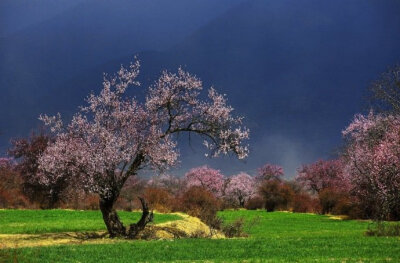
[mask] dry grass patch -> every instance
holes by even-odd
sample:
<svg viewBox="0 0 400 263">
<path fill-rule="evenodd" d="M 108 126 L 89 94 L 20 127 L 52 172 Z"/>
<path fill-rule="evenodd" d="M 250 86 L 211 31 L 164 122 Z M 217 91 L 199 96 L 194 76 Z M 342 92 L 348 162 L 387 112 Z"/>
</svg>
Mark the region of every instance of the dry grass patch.
<svg viewBox="0 0 400 263">
<path fill-rule="evenodd" d="M 92 232 L 88 233 L 74 232 L 65 232 L 63 233 L 57 233 L 35 234 L 0 234 L 0 248 L 11 248 L 28 247 L 49 246 L 67 244 L 88 244 L 90 243 L 97 244 L 111 243 L 115 241 L 106 237 L 106 232 Z"/>
<path fill-rule="evenodd" d="M 143 231 L 138 238 L 141 239 L 163 239 L 186 238 L 211 238 L 216 239 L 221 238 L 225 238 L 224 234 L 218 230 L 212 229 L 203 222 L 198 218 L 182 213 L 171 213 L 178 215 L 183 219 L 150 226 Z"/>
<path fill-rule="evenodd" d="M 120 241 L 127 241 L 124 239 L 110 239 L 105 231 L 92 231 L 90 232 L 66 232 L 56 233 L 34 234 L 0 234 L 0 248 L 12 248 L 29 247 L 48 246 L 70 244 L 103 244 L 112 243 Z M 179 216 L 183 219 L 157 224 L 148 225 L 144 231 L 139 234 L 138 239 L 150 240 L 165 239 L 188 238 L 226 238 L 221 232 L 215 230 L 211 230 L 208 226 L 199 219 L 183 213 L 172 213 Z"/>
</svg>

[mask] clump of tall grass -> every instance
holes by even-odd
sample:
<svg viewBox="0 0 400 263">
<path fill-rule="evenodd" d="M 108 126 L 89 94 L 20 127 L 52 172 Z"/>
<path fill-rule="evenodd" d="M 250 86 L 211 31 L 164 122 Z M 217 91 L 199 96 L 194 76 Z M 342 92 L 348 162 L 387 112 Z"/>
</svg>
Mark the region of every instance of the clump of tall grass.
<svg viewBox="0 0 400 263">
<path fill-rule="evenodd" d="M 382 222 L 378 222 L 369 226 L 368 229 L 365 234 L 368 236 L 400 236 L 400 223 Z"/>
</svg>

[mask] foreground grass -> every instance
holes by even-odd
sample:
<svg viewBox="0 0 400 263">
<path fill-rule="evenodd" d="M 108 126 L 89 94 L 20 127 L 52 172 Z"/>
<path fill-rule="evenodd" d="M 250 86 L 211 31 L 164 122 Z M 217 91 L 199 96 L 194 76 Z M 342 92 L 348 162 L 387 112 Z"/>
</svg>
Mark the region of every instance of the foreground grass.
<svg viewBox="0 0 400 263">
<path fill-rule="evenodd" d="M 10 250 L 0 250 L 5 260 L 11 260 L 16 259 L 20 262 L 150 262 L 185 261 L 238 262 L 242 261 L 251 262 L 400 262 L 400 238 L 366 237 L 364 233 L 368 226 L 368 222 L 333 220 L 326 216 L 306 214 L 295 214 L 279 212 L 269 213 L 262 211 L 227 211 L 219 213 L 227 222 L 243 216 L 249 222 L 256 217 L 258 222 L 255 226 L 247 225 L 245 230 L 252 236 L 248 238 L 212 240 L 208 239 L 182 239 L 171 241 L 121 241 L 110 244 L 68 245 L 34 248 L 26 248 Z"/>
<path fill-rule="evenodd" d="M 93 231 L 106 230 L 102 216 L 101 211 L 87 211 L 67 210 L 56 209 L 52 210 L 0 210 L 0 234 L 34 234 L 47 233 L 66 232 Z M 141 212 L 133 212 L 119 211 L 119 215 L 121 219 L 126 225 L 137 222 L 141 216 Z M 180 219 L 179 215 L 169 214 L 156 214 L 154 223 L 161 223 Z"/>
</svg>

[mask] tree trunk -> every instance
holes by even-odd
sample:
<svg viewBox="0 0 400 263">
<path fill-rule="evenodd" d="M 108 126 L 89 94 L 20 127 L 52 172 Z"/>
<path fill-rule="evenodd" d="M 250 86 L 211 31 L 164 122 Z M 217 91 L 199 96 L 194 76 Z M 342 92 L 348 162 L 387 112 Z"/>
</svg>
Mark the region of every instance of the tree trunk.
<svg viewBox="0 0 400 263">
<path fill-rule="evenodd" d="M 245 199 L 241 196 L 239 196 L 238 200 L 239 198 L 239 204 L 241 208 L 244 208 L 245 204 Z"/>
<path fill-rule="evenodd" d="M 153 221 L 153 212 L 150 212 L 148 208 L 148 206 L 146 202 L 143 197 L 138 197 L 141 203 L 142 207 L 142 215 L 140 220 L 135 224 L 131 224 L 129 228 L 128 235 L 129 238 L 135 238 L 139 232 L 143 230 L 148 223 Z"/>
<path fill-rule="evenodd" d="M 99 206 L 102 213 L 104 222 L 105 222 L 108 232 L 111 238 L 116 237 L 126 236 L 126 229 L 121 222 L 117 213 L 113 207 L 116 200 L 115 198 L 105 199 L 107 198 L 100 198 Z"/>
<path fill-rule="evenodd" d="M 143 197 L 138 197 L 142 205 L 142 214 L 141 219 L 137 223 L 131 224 L 128 230 L 126 228 L 120 220 L 118 215 L 116 211 L 113 207 L 115 203 L 116 199 L 112 198 L 106 199 L 108 198 L 100 198 L 100 209 L 102 213 L 104 222 L 105 222 L 108 232 L 111 238 L 116 237 L 135 238 L 139 232 L 143 230 L 148 223 L 153 221 L 153 212 L 149 212 L 148 206 L 146 202 Z"/>
</svg>

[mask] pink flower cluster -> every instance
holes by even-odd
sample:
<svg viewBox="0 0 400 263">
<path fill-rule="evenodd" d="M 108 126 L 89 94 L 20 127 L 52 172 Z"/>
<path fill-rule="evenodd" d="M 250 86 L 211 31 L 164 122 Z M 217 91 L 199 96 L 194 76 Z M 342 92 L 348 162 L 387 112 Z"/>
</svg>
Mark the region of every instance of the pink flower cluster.
<svg viewBox="0 0 400 263">
<path fill-rule="evenodd" d="M 368 116 L 360 115 L 356 115 L 352 123 L 343 131 L 343 135 L 348 139 L 349 145 L 346 154 L 348 160 L 347 165 L 347 170 L 356 192 L 359 197 L 363 199 L 374 200 L 377 207 L 384 213 L 389 213 L 400 201 L 400 118 L 396 116 L 375 115 L 371 112 Z"/>
<path fill-rule="evenodd" d="M 342 160 L 320 160 L 316 162 L 308 165 L 303 165 L 301 169 L 298 170 L 298 174 L 296 180 L 302 184 L 308 189 L 316 193 L 318 193 L 327 188 L 333 189 L 337 189 L 341 191 L 347 191 L 350 189 L 350 185 L 348 181 L 348 178 L 344 172 L 344 165 Z"/>
<path fill-rule="evenodd" d="M 223 196 L 224 184 L 225 180 L 223 174 L 218 170 L 213 169 L 206 166 L 202 166 L 200 167 L 194 168 L 190 170 L 185 175 L 185 180 L 187 188 L 194 186 L 199 186 L 204 188 L 217 196 Z"/>
<path fill-rule="evenodd" d="M 226 186 L 225 193 L 226 195 L 235 199 L 238 200 L 240 205 L 243 206 L 246 201 L 250 198 L 255 195 L 256 191 L 256 182 L 254 178 L 248 174 L 242 172 L 228 179 L 227 188 Z"/>
<path fill-rule="evenodd" d="M 257 170 L 257 174 L 256 179 L 260 181 L 267 180 L 281 180 L 281 178 L 284 174 L 283 168 L 280 166 L 270 164 L 266 164 Z"/>
</svg>

